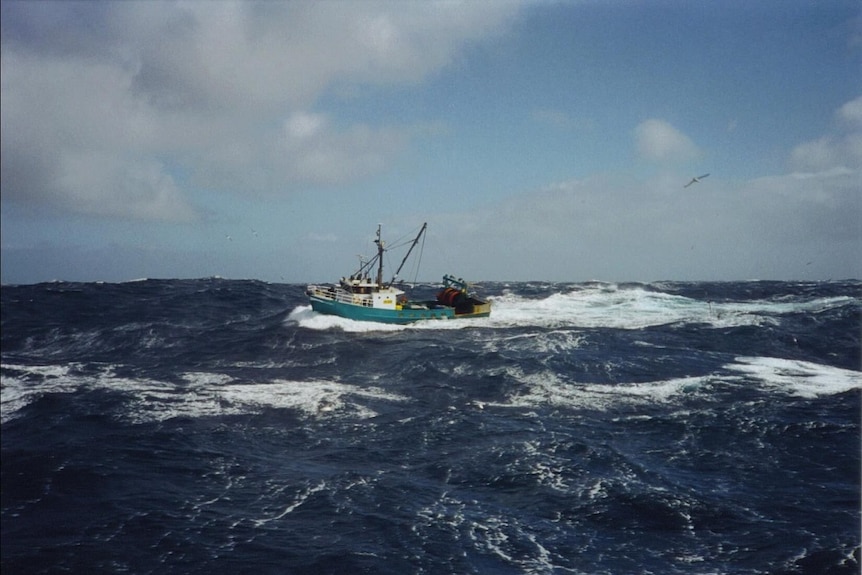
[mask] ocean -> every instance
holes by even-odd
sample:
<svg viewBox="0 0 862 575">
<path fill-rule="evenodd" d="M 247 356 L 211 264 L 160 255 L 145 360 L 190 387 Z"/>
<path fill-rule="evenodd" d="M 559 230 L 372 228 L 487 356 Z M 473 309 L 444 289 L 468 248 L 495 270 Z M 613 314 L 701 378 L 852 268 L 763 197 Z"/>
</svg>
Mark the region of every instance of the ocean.
<svg viewBox="0 0 862 575">
<path fill-rule="evenodd" d="M 494 303 L 491 318 L 385 326 L 318 315 L 310 310 L 302 285 L 216 279 L 146 280 L 124 283 L 53 283 L 2 286 L 2 442 L 0 566 L 4 575 L 50 573 L 218 574 L 858 574 L 860 570 L 860 399 L 862 395 L 862 282 L 483 283 L 477 291 Z M 433 294 L 433 285 L 419 285 L 417 295 Z"/>
</svg>

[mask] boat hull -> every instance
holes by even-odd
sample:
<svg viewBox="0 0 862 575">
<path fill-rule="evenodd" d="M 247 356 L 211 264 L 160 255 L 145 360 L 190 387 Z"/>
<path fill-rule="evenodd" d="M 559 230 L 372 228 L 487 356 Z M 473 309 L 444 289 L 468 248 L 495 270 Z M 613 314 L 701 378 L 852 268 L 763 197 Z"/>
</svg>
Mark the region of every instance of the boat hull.
<svg viewBox="0 0 862 575">
<path fill-rule="evenodd" d="M 463 310 L 455 308 L 455 318 L 474 318 L 489 317 L 491 312 L 491 304 L 477 299 L 471 298 L 471 304 Z"/>
<path fill-rule="evenodd" d="M 368 306 L 352 304 L 334 300 L 311 296 L 310 301 L 312 308 L 315 312 L 330 315 L 334 315 L 348 319 L 359 321 L 368 321 L 393 324 L 407 324 L 419 321 L 428 320 L 454 319 L 456 317 L 468 317 L 461 314 L 457 314 L 453 308 L 441 306 L 406 306 L 399 309 L 381 309 Z"/>
</svg>

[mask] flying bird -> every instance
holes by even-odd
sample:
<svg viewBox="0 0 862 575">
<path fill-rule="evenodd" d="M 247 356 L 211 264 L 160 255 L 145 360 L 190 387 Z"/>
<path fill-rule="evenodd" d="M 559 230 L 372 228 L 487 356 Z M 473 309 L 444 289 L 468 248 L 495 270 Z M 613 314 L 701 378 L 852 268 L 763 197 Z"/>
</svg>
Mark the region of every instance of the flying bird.
<svg viewBox="0 0 862 575">
<path fill-rule="evenodd" d="M 708 173 L 706 174 L 692 178 L 692 180 L 683 187 L 686 188 L 696 183 L 699 183 L 701 179 L 708 177 L 710 174 Z"/>
</svg>

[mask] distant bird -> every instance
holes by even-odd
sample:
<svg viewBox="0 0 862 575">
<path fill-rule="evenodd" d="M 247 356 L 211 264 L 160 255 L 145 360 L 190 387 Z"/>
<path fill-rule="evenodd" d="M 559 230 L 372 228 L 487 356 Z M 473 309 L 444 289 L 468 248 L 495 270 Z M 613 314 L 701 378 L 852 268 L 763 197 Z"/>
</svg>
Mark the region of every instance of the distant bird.
<svg viewBox="0 0 862 575">
<path fill-rule="evenodd" d="M 683 187 L 686 188 L 696 183 L 699 183 L 701 179 L 708 177 L 710 174 L 708 173 L 706 174 L 692 178 L 692 180 Z"/>
<path fill-rule="evenodd" d="M 225 236 L 228 241 L 232 241 L 232 237 L 229 235 L 227 235 Z"/>
<path fill-rule="evenodd" d="M 253 236 L 257 237 L 258 236 L 258 232 L 253 228 L 250 227 L 250 230 Z"/>
</svg>

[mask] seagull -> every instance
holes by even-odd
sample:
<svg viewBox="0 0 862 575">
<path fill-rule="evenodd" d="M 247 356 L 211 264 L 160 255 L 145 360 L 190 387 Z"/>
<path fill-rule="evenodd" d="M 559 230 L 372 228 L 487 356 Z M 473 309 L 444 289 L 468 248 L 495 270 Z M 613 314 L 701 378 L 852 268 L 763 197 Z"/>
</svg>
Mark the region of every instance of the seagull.
<svg viewBox="0 0 862 575">
<path fill-rule="evenodd" d="M 689 183 L 684 186 L 684 188 L 686 188 L 696 183 L 699 183 L 701 179 L 708 177 L 710 174 L 708 173 L 706 174 L 692 178 L 692 179 Z"/>
</svg>

